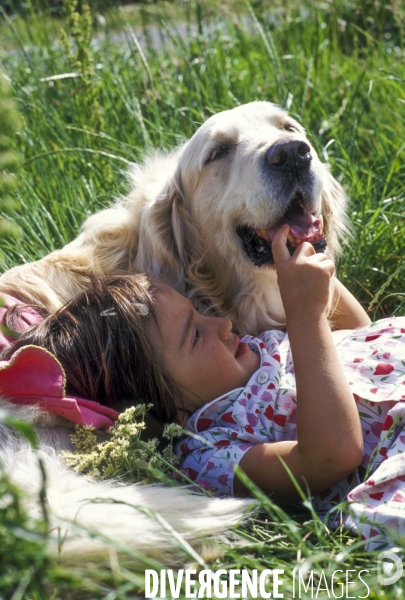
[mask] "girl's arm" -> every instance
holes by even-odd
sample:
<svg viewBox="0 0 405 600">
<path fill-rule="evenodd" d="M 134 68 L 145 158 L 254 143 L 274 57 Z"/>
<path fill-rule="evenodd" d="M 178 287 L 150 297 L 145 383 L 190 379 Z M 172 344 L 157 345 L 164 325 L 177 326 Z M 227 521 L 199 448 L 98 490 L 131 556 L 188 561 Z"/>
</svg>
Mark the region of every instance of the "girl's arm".
<svg viewBox="0 0 405 600">
<path fill-rule="evenodd" d="M 298 495 L 294 486 L 279 458 L 284 461 L 304 490 L 307 483 L 312 494 L 321 492 L 351 473 L 361 462 L 363 447 L 362 433 L 358 411 L 336 351 L 326 314 L 329 299 L 330 281 L 334 271 L 333 263 L 323 255 L 316 255 L 311 245 L 306 243 L 301 244 L 291 258 L 286 248 L 288 226 L 284 226 L 277 234 L 272 245 L 282 298 L 287 317 L 288 331 L 294 362 L 297 391 L 297 442 L 281 442 L 260 444 L 247 451 L 240 463 L 241 468 L 262 490 L 279 501 L 293 501 Z M 235 495 L 242 495 L 247 492 L 239 479 L 235 478 Z"/>
<path fill-rule="evenodd" d="M 333 311 L 330 319 L 331 325 L 333 330 L 350 329 L 355 329 L 363 327 L 371 323 L 371 320 L 363 308 L 360 304 L 349 291 L 335 276 L 333 279 L 333 294 L 334 296 L 332 301 Z"/>
</svg>

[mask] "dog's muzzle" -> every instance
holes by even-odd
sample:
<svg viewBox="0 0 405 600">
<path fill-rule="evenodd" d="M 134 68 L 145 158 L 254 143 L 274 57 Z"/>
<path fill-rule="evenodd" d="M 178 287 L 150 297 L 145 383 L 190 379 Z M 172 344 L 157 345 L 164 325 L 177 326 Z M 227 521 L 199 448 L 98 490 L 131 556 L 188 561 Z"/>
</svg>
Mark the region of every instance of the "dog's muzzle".
<svg viewBox="0 0 405 600">
<path fill-rule="evenodd" d="M 252 262 L 259 267 L 265 264 L 273 264 L 272 241 L 280 227 L 287 223 L 290 227 L 288 235 L 287 247 L 291 256 L 295 250 L 304 240 L 311 243 L 317 253 L 324 252 L 327 245 L 323 230 L 323 220 L 322 215 L 316 216 L 315 206 L 312 200 L 312 185 L 310 167 L 313 158 L 309 144 L 299 139 L 285 139 L 271 145 L 265 153 L 263 164 L 265 174 L 278 182 L 279 189 L 277 194 L 279 202 L 285 202 L 285 208 L 283 216 L 272 224 L 264 227 L 252 227 L 248 225 L 241 224 L 237 226 L 236 233 L 241 240 L 243 249 Z M 284 189 L 287 197 L 283 197 L 280 189 Z"/>
</svg>

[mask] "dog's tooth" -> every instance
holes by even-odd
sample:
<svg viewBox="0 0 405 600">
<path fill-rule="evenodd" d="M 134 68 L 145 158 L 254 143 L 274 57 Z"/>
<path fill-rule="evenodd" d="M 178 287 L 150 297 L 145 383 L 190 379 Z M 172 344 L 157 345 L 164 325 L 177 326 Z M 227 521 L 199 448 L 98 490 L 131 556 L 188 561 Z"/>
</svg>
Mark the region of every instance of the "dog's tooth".
<svg viewBox="0 0 405 600">
<path fill-rule="evenodd" d="M 287 236 L 288 241 L 293 245 L 296 245 L 296 239 L 290 231 Z"/>
</svg>

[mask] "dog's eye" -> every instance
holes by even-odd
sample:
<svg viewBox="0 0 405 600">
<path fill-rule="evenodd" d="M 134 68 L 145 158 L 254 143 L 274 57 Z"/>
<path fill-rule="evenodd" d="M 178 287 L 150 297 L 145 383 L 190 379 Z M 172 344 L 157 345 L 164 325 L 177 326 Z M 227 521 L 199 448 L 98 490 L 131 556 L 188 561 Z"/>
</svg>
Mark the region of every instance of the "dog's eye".
<svg viewBox="0 0 405 600">
<path fill-rule="evenodd" d="M 221 144 L 213 149 L 208 157 L 208 158 L 205 164 L 221 159 L 230 154 L 232 148 L 231 144 Z"/>
<path fill-rule="evenodd" d="M 286 131 L 295 132 L 299 130 L 293 125 L 289 123 L 285 123 L 282 128 L 282 129 Z"/>
</svg>

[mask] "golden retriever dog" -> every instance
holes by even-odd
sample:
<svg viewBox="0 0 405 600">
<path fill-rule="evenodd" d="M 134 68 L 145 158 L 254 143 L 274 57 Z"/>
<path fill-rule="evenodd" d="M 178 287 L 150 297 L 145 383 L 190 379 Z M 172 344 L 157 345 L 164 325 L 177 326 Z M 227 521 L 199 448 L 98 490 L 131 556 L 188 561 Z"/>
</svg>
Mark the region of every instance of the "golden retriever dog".
<svg viewBox="0 0 405 600">
<path fill-rule="evenodd" d="M 341 187 L 318 157 L 301 125 L 275 104 L 254 102 L 212 116 L 198 129 L 191 139 L 169 154 L 157 153 L 147 158 L 143 165 L 135 165 L 130 173 L 132 188 L 127 197 L 88 218 L 77 238 L 67 245 L 36 262 L 15 267 L 0 277 L 0 290 L 51 313 L 87 286 L 92 275 L 111 275 L 141 272 L 164 279 L 181 292 L 191 297 L 199 309 L 231 318 L 237 331 L 254 334 L 267 328 L 284 325 L 284 315 L 271 253 L 271 242 L 278 228 L 285 223 L 290 224 L 289 247 L 291 252 L 303 239 L 311 242 L 318 251 L 327 250 L 333 258 L 339 251 L 339 240 L 346 229 L 346 197 Z M 33 422 L 42 440 L 41 451 L 48 473 L 48 497 L 55 525 L 68 522 L 69 532 L 73 519 L 133 548 L 152 554 L 169 543 L 166 529 L 137 510 L 135 506 L 144 505 L 159 511 L 163 519 L 191 541 L 210 531 L 218 533 L 237 521 L 246 505 L 246 501 L 213 499 L 183 494 L 177 489 L 166 490 L 163 497 L 160 489 L 147 486 L 123 486 L 92 481 L 70 471 L 59 462 L 57 451 L 70 447 L 69 424 L 24 407 L 21 415 Z M 15 480 L 28 490 L 30 503 L 40 487 L 40 472 L 35 454 L 26 444 L 18 443 L 7 425 L 0 427 L 0 450 L 8 471 Z M 90 545 L 75 542 L 75 536 L 69 546 L 78 561 L 81 553 L 90 551 Z M 110 498 L 119 503 L 113 504 L 94 503 L 95 498 Z M 15 413 L 18 407 L 4 400 L 2 407 Z"/>
<path fill-rule="evenodd" d="M 198 308 L 232 319 L 236 331 L 253 334 L 284 323 L 284 314 L 272 260 L 271 240 L 282 223 L 290 224 L 289 242 L 291 250 L 303 240 L 311 241 L 318 250 L 327 250 L 333 258 L 339 251 L 339 240 L 348 229 L 345 215 L 346 197 L 341 187 L 318 157 L 301 125 L 276 105 L 266 102 L 253 102 L 212 116 L 199 128 L 190 140 L 168 155 L 157 154 L 146 159 L 143 165 L 135 165 L 130 173 L 132 188 L 128 196 L 87 219 L 78 237 L 69 244 L 38 261 L 13 268 L 0 277 L 0 290 L 52 312 L 87 285 L 92 274 L 109 275 L 120 273 L 143 272 L 165 279 L 179 291 L 189 296 Z"/>
</svg>

